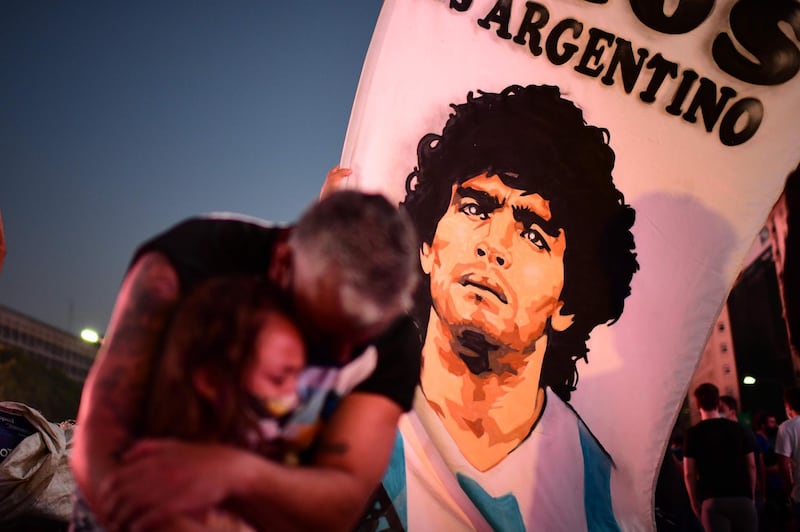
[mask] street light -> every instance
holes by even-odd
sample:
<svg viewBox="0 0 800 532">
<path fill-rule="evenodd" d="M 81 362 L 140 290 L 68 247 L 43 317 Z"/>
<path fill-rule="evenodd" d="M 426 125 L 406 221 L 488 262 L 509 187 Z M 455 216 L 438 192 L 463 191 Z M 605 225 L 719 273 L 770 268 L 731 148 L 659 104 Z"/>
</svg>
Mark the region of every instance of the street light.
<svg viewBox="0 0 800 532">
<path fill-rule="evenodd" d="M 742 381 L 744 385 L 754 385 L 756 382 L 756 378 L 750 375 L 745 375 Z"/>
<path fill-rule="evenodd" d="M 84 341 L 95 344 L 100 341 L 100 337 L 98 333 L 94 330 L 89 328 L 85 328 L 81 331 L 80 336 Z"/>
</svg>

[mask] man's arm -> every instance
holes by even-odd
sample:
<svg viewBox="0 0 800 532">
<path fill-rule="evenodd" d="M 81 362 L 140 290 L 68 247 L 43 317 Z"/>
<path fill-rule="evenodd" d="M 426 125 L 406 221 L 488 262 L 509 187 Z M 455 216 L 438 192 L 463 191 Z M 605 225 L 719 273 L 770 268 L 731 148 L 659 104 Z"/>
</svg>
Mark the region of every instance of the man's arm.
<svg viewBox="0 0 800 532">
<path fill-rule="evenodd" d="M 684 457 L 683 463 L 684 465 L 684 479 L 692 509 L 697 517 L 701 519 L 701 513 L 699 503 L 697 496 L 696 475 L 696 464 L 694 458 Z"/>
<path fill-rule="evenodd" d="M 369 393 L 353 393 L 343 400 L 322 436 L 318 452 L 312 468 L 291 468 L 269 463 L 262 473 L 252 469 L 242 472 L 241 481 L 234 495 L 243 516 L 252 521 L 258 529 L 268 526 L 272 529 L 307 529 L 350 530 L 364 512 L 366 505 L 386 470 L 396 435 L 397 425 L 402 409 L 394 402 L 382 396 Z"/>
<path fill-rule="evenodd" d="M 753 452 L 750 452 L 745 455 L 747 464 L 749 486 L 751 498 L 755 501 L 755 491 L 757 479 L 755 458 Z"/>
<path fill-rule="evenodd" d="M 96 509 L 96 493 L 102 480 L 117 466 L 120 456 L 131 443 L 133 430 L 139 418 L 146 391 L 146 382 L 171 311 L 178 300 L 179 285 L 176 273 L 165 257 L 156 253 L 149 253 L 142 256 L 130 270 L 123 281 L 103 344 L 85 382 L 76 426 L 75 441 L 70 462 L 77 485 L 92 507 Z"/>
<path fill-rule="evenodd" d="M 779 454 L 778 459 L 779 467 L 782 479 L 784 480 L 785 490 L 789 494 L 791 493 L 796 479 L 793 478 L 793 462 L 791 457 L 785 456 Z"/>
<path fill-rule="evenodd" d="M 376 394 L 355 392 L 343 399 L 321 436 L 319 450 L 311 466 L 288 466 L 271 461 L 249 451 L 229 446 L 185 443 L 172 440 L 146 440 L 137 443 L 125 457 L 126 462 L 105 484 L 101 503 L 110 517 L 109 530 L 125 529 L 146 530 L 159 526 L 178 513 L 195 511 L 222 504 L 250 522 L 259 530 L 350 530 L 360 517 L 386 469 L 396 434 L 396 426 L 403 409 L 388 398 Z"/>
<path fill-rule="evenodd" d="M 795 447 L 791 433 L 787 430 L 785 422 L 779 426 L 774 449 L 778 460 L 778 468 L 787 494 L 791 494 L 795 481 L 793 467 L 793 455 Z"/>
</svg>

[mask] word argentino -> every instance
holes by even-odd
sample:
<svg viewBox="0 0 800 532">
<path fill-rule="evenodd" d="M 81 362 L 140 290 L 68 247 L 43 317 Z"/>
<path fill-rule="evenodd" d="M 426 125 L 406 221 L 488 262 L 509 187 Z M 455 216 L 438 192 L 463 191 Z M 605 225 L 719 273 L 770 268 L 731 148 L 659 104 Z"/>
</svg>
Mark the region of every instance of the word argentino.
<svg viewBox="0 0 800 532">
<path fill-rule="evenodd" d="M 494 29 L 497 36 L 527 47 L 533 56 L 544 55 L 552 64 L 560 66 L 572 61 L 575 72 L 599 79 L 604 85 L 613 86 L 619 79 L 625 92 L 630 94 L 640 82 L 639 99 L 651 105 L 661 92 L 670 100 L 664 111 L 696 124 L 699 112 L 706 131 L 710 133 L 716 126 L 720 141 L 727 146 L 737 146 L 752 138 L 760 126 L 764 112 L 763 102 L 753 97 L 737 97 L 737 91 L 729 86 L 720 85 L 689 68 L 681 68 L 678 63 L 640 47 L 635 49 L 631 41 L 599 28 L 586 28 L 582 22 L 569 17 L 551 24 L 549 10 L 545 5 L 532 1 L 525 2 L 525 13 L 514 34 L 509 31 L 513 0 L 497 0 L 489 12 L 475 23 L 486 30 Z M 800 69 L 800 50 L 779 27 L 779 21 L 788 24 L 800 39 L 800 4 L 795 0 L 774 0 L 770 2 L 755 0 L 741 0 L 730 10 L 731 35 L 722 31 L 714 40 L 711 49 L 713 59 L 719 68 L 736 79 L 753 85 L 776 85 L 792 79 Z M 688 33 L 699 26 L 710 14 L 715 0 L 681 0 L 671 16 L 664 15 L 664 0 L 629 0 L 633 11 L 639 20 L 653 30 L 668 34 Z M 468 11 L 474 0 L 450 0 L 449 8 L 461 12 Z M 755 63 L 739 52 L 734 42 L 757 59 Z M 609 0 L 585 0 L 595 4 L 605 4 Z M 668 79 L 677 80 L 677 84 L 664 83 Z"/>
</svg>

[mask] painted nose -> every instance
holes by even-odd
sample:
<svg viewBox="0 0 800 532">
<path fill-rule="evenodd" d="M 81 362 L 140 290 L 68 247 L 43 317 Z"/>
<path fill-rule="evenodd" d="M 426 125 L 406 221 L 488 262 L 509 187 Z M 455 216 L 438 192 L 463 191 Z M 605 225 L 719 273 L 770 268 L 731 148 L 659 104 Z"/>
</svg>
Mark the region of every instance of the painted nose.
<svg viewBox="0 0 800 532">
<path fill-rule="evenodd" d="M 490 260 L 490 262 L 494 262 L 500 266 L 504 266 L 507 262 L 504 257 L 497 253 L 493 253 L 487 250 L 489 246 L 479 246 L 476 252 L 479 257 L 484 257 L 488 256 L 488 260 Z"/>
<path fill-rule="evenodd" d="M 511 220 L 499 213 L 490 222 L 487 228 L 487 232 L 478 242 L 476 248 L 476 254 L 480 257 L 484 257 L 490 262 L 504 268 L 510 267 L 511 261 L 511 253 L 509 248 L 513 238 L 513 218 Z"/>
</svg>

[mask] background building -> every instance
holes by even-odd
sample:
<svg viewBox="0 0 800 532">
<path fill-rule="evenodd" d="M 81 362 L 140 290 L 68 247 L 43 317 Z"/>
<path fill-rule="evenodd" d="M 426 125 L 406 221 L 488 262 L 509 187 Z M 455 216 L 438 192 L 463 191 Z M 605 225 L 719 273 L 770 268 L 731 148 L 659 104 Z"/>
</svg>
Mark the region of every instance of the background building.
<svg viewBox="0 0 800 532">
<path fill-rule="evenodd" d="M 770 213 L 762 230 L 758 235 L 715 325 L 688 390 L 690 396 L 697 385 L 703 382 L 712 382 L 720 388 L 720 393 L 736 396 L 745 418 L 761 410 L 783 418 L 782 392 L 785 387 L 800 383 L 800 260 L 800 171 L 796 170 L 788 177 L 785 190 Z M 692 424 L 700 419 L 695 406 L 689 399 L 688 407 Z"/>
<path fill-rule="evenodd" d="M 82 383 L 86 376 L 99 348 L 99 343 L 89 343 L 74 335 L 38 321 L 4 306 L 0 306 L 0 348 L 15 348 L 28 354 L 48 367 L 59 370 L 72 380 Z"/>
<path fill-rule="evenodd" d="M 740 381 L 735 358 L 728 310 L 727 305 L 722 309 L 711 333 L 689 387 L 689 393 L 688 408 L 690 424 L 695 424 L 700 421 L 700 416 L 691 395 L 695 388 L 703 382 L 711 382 L 717 385 L 721 395 L 732 395 L 741 404 L 739 385 Z"/>
</svg>

